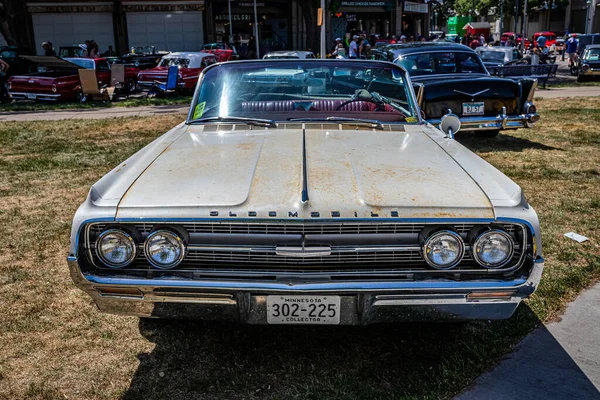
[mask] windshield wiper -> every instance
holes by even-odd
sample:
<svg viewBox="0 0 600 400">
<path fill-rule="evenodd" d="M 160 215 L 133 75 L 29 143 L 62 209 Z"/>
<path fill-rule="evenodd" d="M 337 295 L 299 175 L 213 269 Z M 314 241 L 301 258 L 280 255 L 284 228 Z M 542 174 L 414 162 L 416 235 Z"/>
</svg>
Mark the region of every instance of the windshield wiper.
<svg viewBox="0 0 600 400">
<path fill-rule="evenodd" d="M 371 127 L 377 129 L 384 129 L 382 122 L 378 120 L 365 119 L 355 118 L 341 117 L 331 116 L 324 118 L 292 118 L 288 119 L 289 121 L 300 122 L 324 121 L 335 122 L 350 122 L 362 125 Z"/>
<path fill-rule="evenodd" d="M 199 118 L 188 122 L 188 124 L 200 123 L 209 122 L 238 122 L 256 126 L 264 126 L 276 128 L 277 124 L 273 120 L 256 118 L 241 117 L 231 116 L 215 116 L 209 117 Z"/>
</svg>

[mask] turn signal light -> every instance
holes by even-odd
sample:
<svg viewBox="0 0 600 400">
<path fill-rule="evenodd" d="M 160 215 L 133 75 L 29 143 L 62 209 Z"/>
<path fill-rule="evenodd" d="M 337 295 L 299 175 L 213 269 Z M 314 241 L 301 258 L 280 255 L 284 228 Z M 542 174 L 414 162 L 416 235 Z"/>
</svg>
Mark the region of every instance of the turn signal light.
<svg viewBox="0 0 600 400">
<path fill-rule="evenodd" d="M 467 295 L 467 301 L 490 300 L 509 300 L 517 292 L 513 291 L 486 291 L 482 292 L 472 292 Z"/>
<path fill-rule="evenodd" d="M 140 290 L 136 288 L 116 287 L 98 287 L 97 290 L 101 296 L 116 297 L 136 297 L 143 298 L 143 294 Z"/>
</svg>

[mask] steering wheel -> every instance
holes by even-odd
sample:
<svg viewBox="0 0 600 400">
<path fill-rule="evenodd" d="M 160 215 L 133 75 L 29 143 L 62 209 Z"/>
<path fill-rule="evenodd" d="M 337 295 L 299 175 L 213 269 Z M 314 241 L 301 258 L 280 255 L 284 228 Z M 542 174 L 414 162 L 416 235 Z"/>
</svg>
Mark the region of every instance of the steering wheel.
<svg viewBox="0 0 600 400">
<path fill-rule="evenodd" d="M 349 100 L 344 102 L 338 106 L 335 110 L 335 111 L 339 111 L 340 110 L 345 106 L 352 103 L 361 101 L 362 102 L 364 101 L 372 103 L 376 105 L 377 105 L 376 111 L 384 111 L 385 109 L 385 105 L 371 98 L 353 98 Z"/>
</svg>

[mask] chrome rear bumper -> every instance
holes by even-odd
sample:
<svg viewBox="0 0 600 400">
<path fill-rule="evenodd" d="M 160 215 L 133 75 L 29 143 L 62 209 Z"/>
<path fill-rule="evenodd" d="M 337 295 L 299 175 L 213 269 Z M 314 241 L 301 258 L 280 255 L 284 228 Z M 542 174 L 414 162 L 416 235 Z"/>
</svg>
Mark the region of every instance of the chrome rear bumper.
<svg viewBox="0 0 600 400">
<path fill-rule="evenodd" d="M 83 274 L 76 258 L 70 257 L 68 261 L 71 276 L 77 286 L 91 296 L 100 310 L 109 313 L 144 317 L 225 320 L 254 324 L 266 324 L 266 299 L 268 295 L 277 294 L 299 295 L 304 294 L 320 294 L 339 295 L 341 299 L 341 325 L 363 325 L 380 322 L 442 320 L 505 319 L 511 316 L 522 299 L 532 294 L 539 283 L 543 268 L 543 259 L 536 261 L 529 277 L 522 277 L 507 281 L 490 279 L 486 280 L 455 282 L 448 280 L 412 281 L 365 281 L 339 282 L 335 281 L 303 282 L 292 279 L 260 282 L 254 281 L 196 280 L 177 278 L 158 278 L 148 279 L 129 277 L 107 277 Z M 473 293 L 489 293 L 494 292 L 510 292 L 506 295 L 475 300 L 468 297 Z"/>
<path fill-rule="evenodd" d="M 540 118 L 539 113 L 527 113 L 529 114 L 509 115 L 504 115 L 500 114 L 496 116 L 482 116 L 460 117 L 461 125 L 461 130 L 466 131 L 500 130 L 524 128 L 532 128 Z M 441 119 L 429 119 L 426 121 L 435 126 L 439 125 Z"/>
<path fill-rule="evenodd" d="M 51 94 L 37 93 L 17 92 L 13 92 L 9 91 L 10 96 L 14 100 L 29 100 L 52 101 L 56 101 L 61 98 L 61 94 Z"/>
</svg>

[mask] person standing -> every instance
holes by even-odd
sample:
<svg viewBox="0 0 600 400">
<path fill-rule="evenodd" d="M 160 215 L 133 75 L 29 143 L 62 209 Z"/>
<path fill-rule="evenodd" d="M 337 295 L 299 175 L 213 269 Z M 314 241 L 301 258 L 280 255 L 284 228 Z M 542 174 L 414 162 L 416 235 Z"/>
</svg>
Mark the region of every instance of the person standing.
<svg viewBox="0 0 600 400">
<path fill-rule="evenodd" d="M 56 56 L 56 53 L 54 49 L 53 48 L 52 42 L 51 42 L 47 41 L 49 42 L 44 42 L 42 43 L 42 47 L 44 50 L 44 56 Z"/>
<path fill-rule="evenodd" d="M 90 40 L 90 44 L 88 48 L 89 59 L 90 58 L 97 58 L 99 54 L 99 48 L 95 40 Z"/>
<path fill-rule="evenodd" d="M 565 47 L 565 52 L 568 54 L 569 58 L 569 66 L 572 67 L 575 61 L 575 58 L 578 46 L 578 40 L 576 39 L 576 35 L 572 35 L 567 41 Z"/>
<path fill-rule="evenodd" d="M 10 97 L 6 87 L 7 77 L 7 72 L 9 68 L 9 64 L 0 58 L 0 103 L 4 104 L 10 102 Z"/>
<path fill-rule="evenodd" d="M 110 45 L 108 46 L 108 50 L 102 54 L 105 57 L 112 57 L 116 56 L 116 52 L 113 49 L 113 47 L 114 46 Z"/>
<path fill-rule="evenodd" d="M 350 44 L 349 49 L 349 58 L 352 59 L 356 59 L 358 55 L 358 43 L 357 45 L 358 36 L 356 35 L 354 35 Z"/>
</svg>

